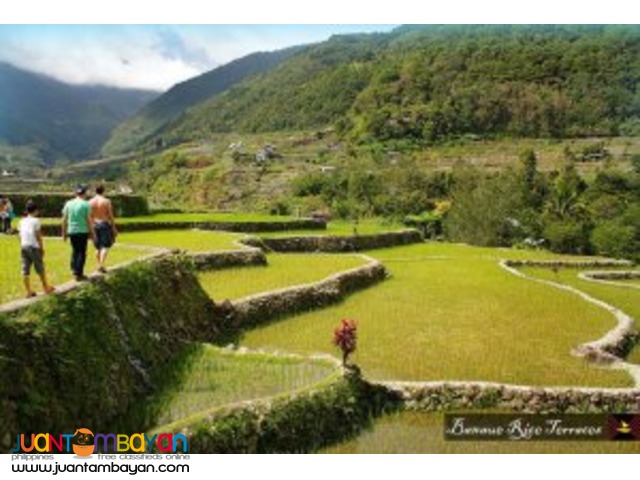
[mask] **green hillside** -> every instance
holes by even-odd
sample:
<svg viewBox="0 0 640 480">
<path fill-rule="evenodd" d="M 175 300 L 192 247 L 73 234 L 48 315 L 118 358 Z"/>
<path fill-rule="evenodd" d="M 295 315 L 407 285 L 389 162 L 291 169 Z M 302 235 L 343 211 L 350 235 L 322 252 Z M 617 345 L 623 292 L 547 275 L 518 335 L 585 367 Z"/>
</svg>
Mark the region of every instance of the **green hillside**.
<svg viewBox="0 0 640 480">
<path fill-rule="evenodd" d="M 427 143 L 466 134 L 489 136 L 505 135 L 523 137 L 567 137 L 631 135 L 640 132 L 640 29 L 636 26 L 405 26 L 386 34 L 336 36 L 325 42 L 306 48 L 269 73 L 246 81 L 194 108 L 162 135 L 166 140 L 177 141 L 202 138 L 214 132 L 232 131 L 257 132 L 315 128 L 331 124 L 355 140 L 409 140 Z"/>
<path fill-rule="evenodd" d="M 115 129 L 101 151 L 106 155 L 111 155 L 126 152 L 134 148 L 154 134 L 158 133 L 168 123 L 178 118 L 190 107 L 206 100 L 215 95 L 224 91 L 234 84 L 250 76 L 269 71 L 298 51 L 299 46 L 272 52 L 262 52 L 254 53 L 231 62 L 201 75 L 174 86 L 168 91 L 147 105 L 138 113 L 127 120 Z"/>
<path fill-rule="evenodd" d="M 157 96 L 156 92 L 98 86 L 80 86 L 70 85 L 45 76 L 22 70 L 5 63 L 0 63 L 0 163 L 13 168 L 15 159 L 25 157 L 25 161 L 38 162 L 49 165 L 60 159 L 82 159 L 94 155 L 106 139 L 112 129 L 144 104 Z"/>
</svg>

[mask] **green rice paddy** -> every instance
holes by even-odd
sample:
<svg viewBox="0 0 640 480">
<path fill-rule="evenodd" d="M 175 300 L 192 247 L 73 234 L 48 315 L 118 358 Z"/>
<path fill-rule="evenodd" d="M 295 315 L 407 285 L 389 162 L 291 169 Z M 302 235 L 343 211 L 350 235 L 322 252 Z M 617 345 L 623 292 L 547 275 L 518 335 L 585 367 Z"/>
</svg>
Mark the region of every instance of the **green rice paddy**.
<svg viewBox="0 0 640 480">
<path fill-rule="evenodd" d="M 359 343 L 354 358 L 367 377 L 375 379 L 428 380 L 479 380 L 531 385 L 627 387 L 633 384 L 625 372 L 599 369 L 569 354 L 576 345 L 599 338 L 616 324 L 612 315 L 572 294 L 514 276 L 499 267 L 499 258 L 550 258 L 550 254 L 473 247 L 448 244 L 423 244 L 373 252 L 390 270 L 392 277 L 376 287 L 354 294 L 341 304 L 323 310 L 303 314 L 247 332 L 242 341 L 243 345 L 304 353 L 335 352 L 330 342 L 332 329 L 344 317 L 356 319 L 359 326 Z"/>
<path fill-rule="evenodd" d="M 392 276 L 382 283 L 352 295 L 339 305 L 290 317 L 246 332 L 239 343 L 249 348 L 309 355 L 317 353 L 338 354 L 331 342 L 332 332 L 342 318 L 354 318 L 358 324 L 359 346 L 353 358 L 368 379 L 380 380 L 473 380 L 544 386 L 631 387 L 632 380 L 625 371 L 601 369 L 571 355 L 573 347 L 599 338 L 616 324 L 613 315 L 569 292 L 512 275 L 497 264 L 502 259 L 563 259 L 550 253 L 473 247 L 453 244 L 427 243 L 368 252 L 384 263 Z M 201 346 L 191 359 L 181 384 L 165 397 L 157 426 L 184 421 L 226 404 L 276 395 L 312 385 L 332 373 L 329 363 L 260 353 L 241 354 L 211 346 Z M 445 442 L 442 436 L 442 414 L 403 412 L 376 419 L 373 429 L 324 453 L 640 453 L 637 443 L 580 442 L 526 442 Z M 269 254 L 268 265 L 199 273 L 201 284 L 214 300 L 241 298 L 248 295 L 321 280 L 330 275 L 365 264 L 365 258 L 349 254 Z M 195 251 L 236 250 L 242 234 L 191 230 L 121 233 L 108 261 L 112 265 L 135 259 L 162 247 Z M 640 290 L 623 286 L 640 284 L 637 280 L 621 281 L 622 285 L 609 285 L 580 280 L 577 269 L 552 270 L 538 267 L 525 267 L 520 270 L 527 275 L 570 285 L 621 309 L 640 320 Z M 23 297 L 18 238 L 0 236 L 0 303 Z M 47 238 L 45 262 L 53 285 L 69 280 L 68 266 L 70 247 L 60 240 Z M 221 221 L 223 214 L 164 214 L 125 221 Z M 327 231 L 278 232 L 267 236 L 310 234 L 351 235 L 353 226 L 347 222 L 331 222 Z M 368 220 L 358 225 L 360 234 L 401 229 Z M 640 346 L 631 352 L 627 360 L 640 364 Z M 96 268 L 91 246 L 87 272 Z M 259 221 L 259 217 L 247 216 L 244 220 Z"/>
<path fill-rule="evenodd" d="M 216 300 L 225 299 L 234 299 L 260 292 L 288 287 L 298 284 L 318 281 L 338 272 L 363 265 L 365 261 L 362 257 L 355 255 L 319 254 L 315 255 L 284 254 L 270 254 L 268 258 L 268 267 L 247 267 L 221 271 L 205 272 L 199 274 L 200 281 L 204 289 Z"/>
<path fill-rule="evenodd" d="M 203 344 L 191 358 L 189 367 L 180 387 L 176 389 L 165 399 L 161 415 L 156 421 L 156 425 L 163 425 L 186 419 L 191 416 L 231 403 L 268 397 L 310 386 L 331 374 L 336 368 L 328 362 L 301 358 L 267 355 L 256 352 L 240 353 Z"/>
</svg>

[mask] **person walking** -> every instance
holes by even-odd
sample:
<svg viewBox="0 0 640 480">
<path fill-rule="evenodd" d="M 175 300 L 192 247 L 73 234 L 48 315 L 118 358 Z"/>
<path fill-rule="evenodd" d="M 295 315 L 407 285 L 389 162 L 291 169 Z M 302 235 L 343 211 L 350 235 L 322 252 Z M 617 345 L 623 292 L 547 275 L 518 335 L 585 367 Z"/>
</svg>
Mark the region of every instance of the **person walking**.
<svg viewBox="0 0 640 480">
<path fill-rule="evenodd" d="M 7 208 L 7 204 L 4 195 L 0 195 L 0 232 L 3 233 L 9 233 L 5 231 L 6 223 L 6 219 L 8 215 Z"/>
<path fill-rule="evenodd" d="M 39 210 L 36 204 L 32 201 L 28 201 L 26 207 L 25 217 L 19 221 L 18 229 L 21 247 L 21 260 L 23 281 L 27 294 L 27 298 L 35 297 L 36 293 L 32 290 L 30 279 L 31 267 L 33 266 L 41 281 L 45 294 L 49 294 L 55 291 L 54 287 L 50 286 L 47 280 L 44 262 L 44 256 L 45 252 L 39 217 Z"/>
<path fill-rule="evenodd" d="M 98 270 L 102 273 L 106 273 L 105 263 L 109 250 L 113 245 L 118 233 L 116 228 L 112 205 L 111 201 L 104 196 L 105 190 L 104 184 L 96 187 L 96 195 L 90 200 L 91 214 L 93 220 L 94 238 L 94 243 L 96 250 L 96 256 L 98 263 Z"/>
<path fill-rule="evenodd" d="M 0 232 L 7 234 L 12 233 L 12 227 L 11 225 L 12 221 L 15 217 L 13 206 L 9 198 L 3 195 L 0 195 Z"/>
<path fill-rule="evenodd" d="M 87 245 L 90 236 L 95 242 L 95 236 L 91 211 L 91 207 L 86 198 L 87 187 L 83 185 L 79 185 L 75 191 L 75 198 L 66 202 L 63 211 L 62 231 L 63 241 L 69 239 L 71 244 L 72 250 L 70 267 L 76 281 L 83 281 L 87 279 L 84 273 L 86 261 Z"/>
</svg>

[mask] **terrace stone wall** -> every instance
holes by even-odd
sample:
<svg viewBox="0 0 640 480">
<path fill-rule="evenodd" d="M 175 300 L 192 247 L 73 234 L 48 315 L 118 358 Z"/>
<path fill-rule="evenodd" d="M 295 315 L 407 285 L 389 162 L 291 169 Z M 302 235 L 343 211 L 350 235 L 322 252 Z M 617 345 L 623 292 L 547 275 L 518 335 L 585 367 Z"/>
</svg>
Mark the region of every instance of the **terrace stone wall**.
<svg viewBox="0 0 640 480">
<path fill-rule="evenodd" d="M 301 453 L 312 452 L 358 434 L 383 413 L 402 409 L 425 412 L 444 411 L 476 411 L 502 409 L 514 412 L 547 414 L 552 413 L 601 413 L 640 412 L 640 389 L 610 389 L 529 387 L 483 382 L 376 382 L 363 379 L 356 366 L 342 370 L 342 375 L 334 376 L 309 389 L 278 397 L 238 403 L 204 413 L 189 420 L 162 427 L 166 431 L 181 431 L 188 439 L 192 453 Z"/>
<path fill-rule="evenodd" d="M 274 232 L 296 230 L 326 230 L 326 223 L 322 221 L 310 219 L 301 219 L 299 220 L 288 220 L 265 222 L 267 221 L 235 222 L 226 221 L 208 222 L 138 222 L 118 223 L 118 231 L 123 232 L 153 231 L 162 230 L 179 230 L 196 229 L 214 231 L 225 231 L 245 233 L 270 232 Z M 42 231 L 45 236 L 57 236 L 61 235 L 61 226 L 57 224 L 42 225 Z"/>
<path fill-rule="evenodd" d="M 297 253 L 302 252 L 355 252 L 423 242 L 421 234 L 416 230 L 404 230 L 404 231 L 362 235 L 344 236 L 295 236 L 283 238 L 253 238 L 241 239 L 242 243 L 268 251 Z"/>
<path fill-rule="evenodd" d="M 385 388 L 390 398 L 397 398 L 407 409 L 427 411 L 440 411 L 476 408 L 502 408 L 512 411 L 527 413 L 592 413 L 615 412 L 640 412 L 640 389 L 620 389 L 529 387 L 483 382 L 372 382 L 372 384 Z"/>
<path fill-rule="evenodd" d="M 246 247 L 242 250 L 211 252 L 188 253 L 186 254 L 193 262 L 196 270 L 203 271 L 223 269 L 236 267 L 255 266 L 267 266 L 267 259 L 265 255 L 261 250 Z"/>
<path fill-rule="evenodd" d="M 521 267 L 563 268 L 577 268 L 575 269 L 594 268 L 628 267 L 634 264 L 631 262 L 626 260 L 604 259 L 600 259 L 596 260 L 574 260 L 570 261 L 566 260 L 505 260 L 504 262 L 507 266 L 516 268 Z"/>
<path fill-rule="evenodd" d="M 223 302 L 216 305 L 231 324 L 231 329 L 235 331 L 271 321 L 277 318 L 302 312 L 325 307 L 343 300 L 348 294 L 371 286 L 387 278 L 387 270 L 380 262 L 369 257 L 365 257 L 368 261 L 366 265 L 338 273 L 318 282 L 291 287 L 248 296 L 233 302 Z"/>
<path fill-rule="evenodd" d="M 640 279 L 640 270 L 635 270 L 633 271 L 613 271 L 591 272 L 585 272 L 580 275 L 583 279 L 585 277 L 598 280 L 625 280 Z"/>
<path fill-rule="evenodd" d="M 162 427 L 163 431 L 180 431 L 188 438 L 190 453 L 308 453 L 356 435 L 372 422 L 373 418 L 393 405 L 386 389 L 364 382 L 356 371 L 348 370 L 324 381 L 314 387 L 279 397 L 240 403 L 205 414 L 185 425 L 175 424 Z"/>
</svg>

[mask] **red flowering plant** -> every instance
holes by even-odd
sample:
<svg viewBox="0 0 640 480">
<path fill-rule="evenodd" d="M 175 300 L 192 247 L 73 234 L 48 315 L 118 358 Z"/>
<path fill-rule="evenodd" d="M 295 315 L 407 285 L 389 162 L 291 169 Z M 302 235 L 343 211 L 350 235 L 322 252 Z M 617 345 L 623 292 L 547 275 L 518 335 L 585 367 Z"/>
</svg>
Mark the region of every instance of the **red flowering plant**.
<svg viewBox="0 0 640 480">
<path fill-rule="evenodd" d="M 343 366 L 346 366 L 348 357 L 352 353 L 356 350 L 357 340 L 357 326 L 355 321 L 350 319 L 342 319 L 340 326 L 334 330 L 333 341 L 334 345 L 341 349 L 343 356 Z"/>
</svg>

